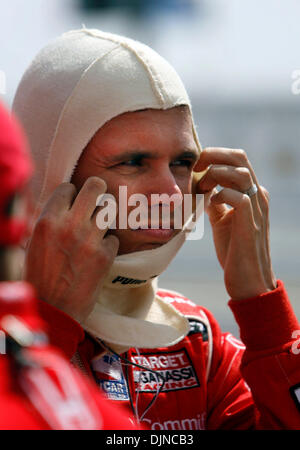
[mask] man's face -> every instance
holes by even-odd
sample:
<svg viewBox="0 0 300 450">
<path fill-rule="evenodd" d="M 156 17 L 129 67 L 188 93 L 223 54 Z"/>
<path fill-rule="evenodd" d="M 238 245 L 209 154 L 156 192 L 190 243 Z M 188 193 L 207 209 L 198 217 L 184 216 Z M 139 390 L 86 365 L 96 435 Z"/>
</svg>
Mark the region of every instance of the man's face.
<svg viewBox="0 0 300 450">
<path fill-rule="evenodd" d="M 127 199 L 133 194 L 142 194 L 147 197 L 150 211 L 151 201 L 151 194 L 183 195 L 191 193 L 192 171 L 199 155 L 193 134 L 191 117 L 187 107 L 177 107 L 167 110 L 158 110 L 150 109 L 141 111 L 125 113 L 114 118 L 105 124 L 96 134 L 82 154 L 72 180 L 78 191 L 89 176 L 97 176 L 103 179 L 107 185 L 107 192 L 114 196 L 118 205 L 119 197 L 119 186 L 127 186 Z M 120 242 L 119 254 L 127 253 L 155 248 L 168 241 L 179 231 L 173 229 L 167 229 L 118 229 L 108 231 L 117 236 Z M 128 206 L 128 214 L 134 208 Z M 171 202 L 171 225 L 173 207 Z"/>
</svg>

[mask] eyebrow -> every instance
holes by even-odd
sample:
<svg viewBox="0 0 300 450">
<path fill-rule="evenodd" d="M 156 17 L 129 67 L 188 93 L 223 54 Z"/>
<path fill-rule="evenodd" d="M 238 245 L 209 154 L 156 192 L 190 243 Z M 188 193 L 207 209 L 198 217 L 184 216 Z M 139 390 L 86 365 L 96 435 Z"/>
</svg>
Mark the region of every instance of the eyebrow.
<svg viewBox="0 0 300 450">
<path fill-rule="evenodd" d="M 111 157 L 108 159 L 112 162 L 120 162 L 125 160 L 136 159 L 157 159 L 159 155 L 155 152 L 151 152 L 142 150 L 133 150 L 131 151 L 126 151 L 120 154 Z M 199 153 L 196 150 L 186 149 L 175 155 L 175 159 L 190 159 L 195 162 L 196 161 L 197 161 L 199 157 Z"/>
</svg>

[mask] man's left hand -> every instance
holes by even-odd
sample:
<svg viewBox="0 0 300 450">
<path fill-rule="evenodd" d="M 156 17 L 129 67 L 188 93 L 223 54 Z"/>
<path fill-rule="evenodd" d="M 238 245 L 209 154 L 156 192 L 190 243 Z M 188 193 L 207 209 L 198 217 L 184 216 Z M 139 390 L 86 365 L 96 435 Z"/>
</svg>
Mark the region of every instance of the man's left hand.
<svg viewBox="0 0 300 450">
<path fill-rule="evenodd" d="M 269 192 L 259 184 L 253 169 L 244 150 L 215 147 L 210 147 L 203 150 L 193 171 L 199 172 L 209 168 L 197 185 L 196 193 L 205 193 L 205 210 L 208 215 L 212 228 L 214 242 L 218 259 L 224 271 L 224 278 L 226 290 L 232 299 L 237 300 L 254 297 L 268 291 L 275 289 L 277 285 L 276 278 L 271 265 L 269 234 Z M 251 188 L 253 184 L 257 185 L 258 192 L 250 197 L 245 192 Z M 224 187 L 219 193 L 216 188 L 217 184 Z"/>
</svg>

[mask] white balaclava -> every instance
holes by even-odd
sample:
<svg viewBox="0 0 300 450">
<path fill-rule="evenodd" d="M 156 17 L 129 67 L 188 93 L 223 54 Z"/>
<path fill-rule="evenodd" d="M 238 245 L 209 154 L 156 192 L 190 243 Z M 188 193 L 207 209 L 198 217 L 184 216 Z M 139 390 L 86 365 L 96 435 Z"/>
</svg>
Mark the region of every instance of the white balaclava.
<svg viewBox="0 0 300 450">
<path fill-rule="evenodd" d="M 106 122 L 122 113 L 150 108 L 157 109 L 166 109 L 185 104 L 191 109 L 190 101 L 182 82 L 170 64 L 149 47 L 131 39 L 97 30 L 84 28 L 66 33 L 41 50 L 23 76 L 14 99 L 13 109 L 26 131 L 35 161 L 36 170 L 33 182 L 33 191 L 36 206 L 34 221 L 38 218 L 45 204 L 57 186 L 64 182 L 69 182 L 82 152 L 95 134 Z M 103 340 L 117 351 L 123 351 L 133 346 L 148 348 L 173 345 L 181 340 L 189 331 L 188 320 L 170 305 L 163 302 L 157 295 L 157 276 L 164 271 L 186 239 L 185 228 L 166 244 L 156 249 L 117 256 L 104 283 L 99 299 L 90 315 L 82 326 L 95 337 Z M 111 282 L 117 278 L 145 280 L 139 284 L 126 284 Z M 201 152 L 201 147 L 194 128 L 195 142 Z"/>
</svg>

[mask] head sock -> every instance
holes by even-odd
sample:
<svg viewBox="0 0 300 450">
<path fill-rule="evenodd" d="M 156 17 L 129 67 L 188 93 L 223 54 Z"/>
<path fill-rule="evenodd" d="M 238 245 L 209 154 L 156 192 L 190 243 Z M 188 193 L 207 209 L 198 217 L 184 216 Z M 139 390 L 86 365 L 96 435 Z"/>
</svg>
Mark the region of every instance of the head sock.
<svg viewBox="0 0 300 450">
<path fill-rule="evenodd" d="M 150 108 L 163 110 L 186 104 L 191 112 L 191 104 L 182 82 L 171 65 L 149 47 L 131 39 L 97 30 L 84 28 L 66 33 L 41 50 L 23 76 L 15 97 L 13 108 L 27 132 L 37 168 L 33 182 L 33 193 L 36 202 L 35 221 L 56 187 L 63 182 L 69 182 L 81 153 L 98 130 L 108 121 L 122 113 Z M 133 253 L 116 257 L 94 309 L 84 326 L 87 331 L 109 343 L 111 347 L 120 351 L 133 346 L 144 347 L 168 346 L 177 342 L 187 334 L 189 329 L 188 321 L 171 306 L 161 301 L 157 295 L 157 277 L 169 264 L 186 238 L 186 230 L 182 230 L 169 242 L 157 249 Z M 193 124 L 195 141 L 200 153 L 201 147 Z M 127 280 L 145 280 L 139 284 L 123 281 Z"/>
</svg>

